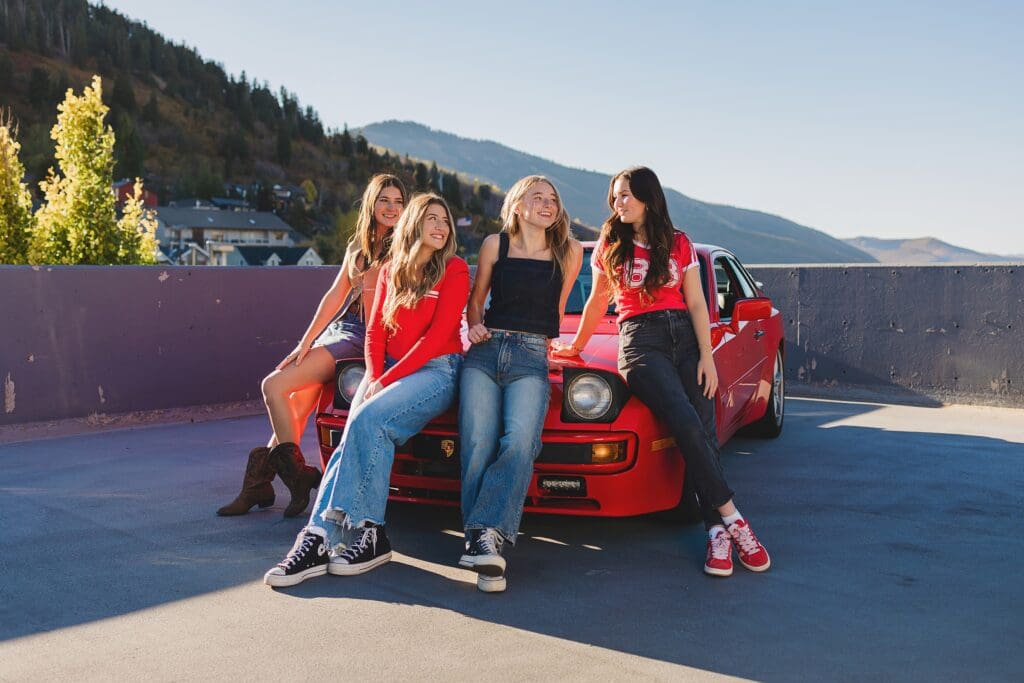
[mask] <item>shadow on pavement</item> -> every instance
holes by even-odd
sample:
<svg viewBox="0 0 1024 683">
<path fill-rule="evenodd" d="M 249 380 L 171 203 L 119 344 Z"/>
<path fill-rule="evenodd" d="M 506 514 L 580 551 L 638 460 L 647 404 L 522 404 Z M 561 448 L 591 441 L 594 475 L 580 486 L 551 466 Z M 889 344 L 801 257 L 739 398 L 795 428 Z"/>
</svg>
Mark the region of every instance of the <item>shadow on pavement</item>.
<svg viewBox="0 0 1024 683">
<path fill-rule="evenodd" d="M 738 503 L 772 553 L 773 568 L 761 576 L 738 567 L 733 578 L 713 579 L 702 575 L 705 535 L 700 526 L 681 527 L 655 518 L 606 519 L 527 515 L 517 547 L 509 553 L 509 592 L 497 596 L 478 593 L 471 572 L 449 575 L 461 552 L 460 519 L 456 509 L 391 504 L 388 531 L 396 550 L 415 561 L 396 561 L 361 577 L 325 577 L 267 595 L 267 601 L 335 597 L 440 608 L 498 624 L 650 658 L 757 680 L 902 678 L 1011 677 L 1019 671 L 1024 591 L 1014 577 L 1024 543 L 1009 531 L 1024 504 L 1024 448 L 999 439 L 827 425 L 877 408 L 866 404 L 791 401 L 785 433 L 776 441 L 734 438 L 724 450 L 724 466 Z M 237 518 L 217 518 L 212 512 L 235 493 L 249 433 L 260 432 L 255 419 L 156 428 L 0 447 L 0 569 L 0 639 L 4 640 L 110 617 L 256 580 L 286 552 L 303 521 L 280 518 L 287 495 L 278 483 L 279 501 L 272 509 Z"/>
</svg>

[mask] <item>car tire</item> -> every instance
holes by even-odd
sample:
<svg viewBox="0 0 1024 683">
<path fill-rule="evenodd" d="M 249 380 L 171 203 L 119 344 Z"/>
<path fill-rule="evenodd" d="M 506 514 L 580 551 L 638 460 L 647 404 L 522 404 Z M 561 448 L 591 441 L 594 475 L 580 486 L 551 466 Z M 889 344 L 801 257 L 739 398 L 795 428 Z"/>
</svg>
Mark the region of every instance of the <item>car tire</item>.
<svg viewBox="0 0 1024 683">
<path fill-rule="evenodd" d="M 776 353 L 773 370 L 771 391 L 766 411 L 763 417 L 756 422 L 751 424 L 747 431 L 750 435 L 765 438 L 776 438 L 781 434 L 784 420 L 785 396 L 785 386 L 783 358 L 781 348 Z"/>
</svg>

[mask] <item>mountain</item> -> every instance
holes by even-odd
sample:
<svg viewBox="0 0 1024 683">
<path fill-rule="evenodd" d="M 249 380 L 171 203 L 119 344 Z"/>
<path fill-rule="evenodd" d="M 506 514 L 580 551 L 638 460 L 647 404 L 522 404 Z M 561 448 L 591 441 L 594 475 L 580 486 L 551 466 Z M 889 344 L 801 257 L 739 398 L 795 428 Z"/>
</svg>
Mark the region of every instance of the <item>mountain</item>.
<svg viewBox="0 0 1024 683">
<path fill-rule="evenodd" d="M 386 121 L 365 126 L 360 131 L 372 144 L 414 157 L 435 160 L 440 164 L 505 189 L 523 176 L 538 172 L 548 177 L 556 184 L 571 215 L 590 226 L 598 226 L 608 217 L 606 198 L 610 175 L 572 168 L 489 141 L 470 140 L 412 122 Z M 719 244 L 733 251 L 743 260 L 750 263 L 845 262 L 851 263 L 876 261 L 870 254 L 822 232 L 767 213 L 698 201 L 666 187 L 666 195 L 671 215 L 676 224 L 699 241 Z"/>
<path fill-rule="evenodd" d="M 847 243 L 868 253 L 882 263 L 917 264 L 957 263 L 964 264 L 1017 261 L 1015 257 L 982 253 L 953 245 L 931 237 L 908 239 L 884 239 L 869 237 L 857 237 L 843 240 Z"/>
</svg>

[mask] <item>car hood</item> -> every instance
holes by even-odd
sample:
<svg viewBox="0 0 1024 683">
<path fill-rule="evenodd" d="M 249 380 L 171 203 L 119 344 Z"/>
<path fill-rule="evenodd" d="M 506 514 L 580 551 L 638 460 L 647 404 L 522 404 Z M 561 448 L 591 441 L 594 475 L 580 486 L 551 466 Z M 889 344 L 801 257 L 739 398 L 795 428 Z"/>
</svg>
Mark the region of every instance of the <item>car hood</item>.
<svg viewBox="0 0 1024 683">
<path fill-rule="evenodd" d="M 554 357 L 549 360 L 552 369 L 563 367 L 588 367 L 617 373 L 618 337 L 618 328 L 613 317 L 607 316 L 598 325 L 595 332 L 578 358 L 566 358 Z M 579 324 L 580 315 L 565 315 L 561 325 L 559 340 L 567 345 L 571 343 Z"/>
</svg>

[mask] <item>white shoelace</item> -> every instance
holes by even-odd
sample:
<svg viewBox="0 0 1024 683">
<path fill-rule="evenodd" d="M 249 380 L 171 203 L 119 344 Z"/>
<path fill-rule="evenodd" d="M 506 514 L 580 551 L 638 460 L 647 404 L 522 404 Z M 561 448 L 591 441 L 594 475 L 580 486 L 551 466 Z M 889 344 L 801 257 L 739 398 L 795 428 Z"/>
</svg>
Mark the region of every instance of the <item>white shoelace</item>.
<svg viewBox="0 0 1024 683">
<path fill-rule="evenodd" d="M 479 539 L 479 547 L 483 550 L 485 555 L 499 555 L 502 542 L 501 538 L 495 530 L 491 528 L 487 528 L 481 531 Z"/>
<path fill-rule="evenodd" d="M 749 526 L 744 525 L 738 528 L 733 537 L 744 552 L 748 554 L 752 554 L 758 552 L 760 548 L 760 544 L 754 536 Z"/>
<path fill-rule="evenodd" d="M 315 534 L 304 533 L 303 535 L 297 538 L 295 543 L 284 560 L 278 565 L 286 569 L 290 568 L 298 563 L 307 552 L 311 552 L 316 543 L 322 540 Z"/>
<path fill-rule="evenodd" d="M 376 528 L 372 527 L 368 527 L 363 530 L 358 540 L 352 545 L 347 548 L 341 553 L 340 557 L 351 561 L 360 553 L 366 550 L 367 546 L 371 541 L 376 539 Z"/>
<path fill-rule="evenodd" d="M 728 533 L 721 532 L 711 539 L 710 543 L 712 558 L 718 560 L 726 560 L 730 558 L 731 552 L 731 540 Z"/>
</svg>

